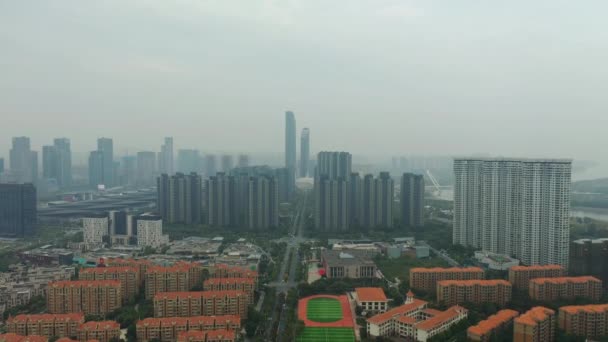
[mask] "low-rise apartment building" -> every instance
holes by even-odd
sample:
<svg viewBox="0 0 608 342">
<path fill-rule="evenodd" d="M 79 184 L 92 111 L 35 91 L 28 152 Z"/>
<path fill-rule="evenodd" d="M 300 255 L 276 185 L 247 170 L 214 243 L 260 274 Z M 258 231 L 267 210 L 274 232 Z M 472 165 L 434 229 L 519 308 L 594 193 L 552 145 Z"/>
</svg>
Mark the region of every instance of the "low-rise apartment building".
<svg viewBox="0 0 608 342">
<path fill-rule="evenodd" d="M 508 269 L 508 281 L 513 284 L 514 289 L 528 291 L 530 280 L 537 278 L 547 278 L 562 277 L 566 276 L 566 271 L 564 267 L 560 265 L 537 265 L 533 266 L 514 266 Z"/>
<path fill-rule="evenodd" d="M 437 282 L 437 300 L 449 306 L 466 303 L 468 302 L 478 304 L 489 303 L 493 303 L 499 306 L 504 306 L 511 301 L 512 293 L 512 284 L 504 280 L 494 280 L 446 280 Z"/>
<path fill-rule="evenodd" d="M 467 280 L 484 279 L 484 272 L 481 268 L 477 267 L 457 268 L 459 267 L 445 268 L 438 268 L 414 268 L 410 269 L 410 284 L 411 288 L 425 291 L 429 293 L 435 293 L 437 289 L 437 282 L 447 280 Z"/>
<path fill-rule="evenodd" d="M 139 292 L 140 281 L 139 276 L 139 270 L 133 267 L 127 266 L 120 267 L 105 267 L 85 268 L 79 272 L 79 280 L 116 280 L 120 281 L 123 304 L 125 304 L 131 299 L 135 298 Z"/>
<path fill-rule="evenodd" d="M 234 266 L 230 266 L 225 264 L 216 264 L 210 271 L 210 278 L 253 278 L 257 281 L 258 277 L 258 273 L 243 267 Z"/>
<path fill-rule="evenodd" d="M 480 342 L 489 342 L 494 338 L 500 336 L 505 331 L 512 329 L 514 319 L 520 314 L 517 311 L 506 309 L 500 311 L 475 325 L 468 328 L 467 331 L 467 336 L 469 341 Z"/>
<path fill-rule="evenodd" d="M 213 330 L 209 331 L 189 331 L 180 333 L 177 339 L 178 342 L 232 342 L 236 341 L 236 335 L 234 331 L 222 330 Z"/>
<path fill-rule="evenodd" d="M 79 327 L 78 332 L 78 340 L 84 342 L 94 340 L 101 342 L 108 342 L 113 339 L 119 339 L 121 334 L 120 328 L 120 324 L 116 322 L 112 321 L 92 321 L 83 324 Z"/>
<path fill-rule="evenodd" d="M 241 329 L 241 323 L 240 316 L 236 315 L 219 315 L 217 316 L 178 317 L 158 318 L 147 318 L 137 322 L 137 338 L 138 342 L 146 342 L 152 340 L 159 340 L 163 342 L 168 341 L 175 341 L 181 333 L 189 331 L 202 331 L 207 332 L 217 330 L 230 331 L 237 334 Z"/>
<path fill-rule="evenodd" d="M 555 339 L 556 318 L 555 311 L 544 307 L 535 307 L 525 313 L 514 319 L 513 342 L 553 342 Z"/>
<path fill-rule="evenodd" d="M 242 319 L 246 319 L 247 315 L 247 309 L 250 301 L 248 293 L 241 291 L 204 291 L 202 292 L 170 292 L 157 294 L 154 298 L 154 313 L 155 317 L 181 317 L 202 316 L 225 315 L 239 315 Z"/>
<path fill-rule="evenodd" d="M 552 301 L 560 299 L 566 299 L 585 298 L 597 301 L 602 297 L 602 283 L 598 278 L 587 276 L 579 277 L 544 278 L 531 279 L 529 287 L 529 297 L 538 301 Z"/>
<path fill-rule="evenodd" d="M 112 312 L 121 307 L 122 300 L 121 283 L 116 280 L 97 280 L 93 281 L 85 280 L 77 281 L 65 281 L 53 282 L 49 284 L 47 292 L 47 310 L 51 313 L 77 313 L 81 312 L 87 315 L 104 315 Z"/>
<path fill-rule="evenodd" d="M 236 290 L 246 292 L 249 296 L 249 304 L 254 304 L 254 292 L 256 287 L 256 283 L 254 278 L 212 278 L 204 281 L 203 284 L 203 290 L 208 291 L 219 291 Z"/>
<path fill-rule="evenodd" d="M 49 338 L 54 337 L 70 337 L 77 336 L 78 327 L 86 321 L 83 313 L 69 313 L 67 314 L 43 314 L 19 315 L 9 318 L 6 322 L 6 328 L 9 333 L 13 333 L 24 336 L 31 335 L 37 335 L 44 336 Z"/>
<path fill-rule="evenodd" d="M 14 333 L 8 333 L 4 334 L 0 334 L 0 342 L 48 342 L 48 338 L 44 336 L 33 335 L 27 336 L 18 335 Z"/>
<path fill-rule="evenodd" d="M 382 288 L 376 287 L 366 287 L 362 288 L 355 288 L 355 298 L 357 306 L 361 307 L 364 311 L 376 314 L 386 312 L 388 308 L 388 300 Z"/>
<path fill-rule="evenodd" d="M 560 329 L 565 331 L 567 334 L 577 336 L 593 339 L 605 336 L 608 336 L 608 304 L 601 304 L 597 305 L 567 306 L 559 308 L 558 325 Z"/>
</svg>

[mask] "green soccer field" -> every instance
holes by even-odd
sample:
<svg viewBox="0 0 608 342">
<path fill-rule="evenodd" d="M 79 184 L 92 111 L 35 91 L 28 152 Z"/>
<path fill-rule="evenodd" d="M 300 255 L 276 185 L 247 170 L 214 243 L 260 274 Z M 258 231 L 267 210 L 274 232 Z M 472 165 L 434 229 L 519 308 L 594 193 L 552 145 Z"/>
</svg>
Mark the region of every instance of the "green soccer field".
<svg viewBox="0 0 608 342">
<path fill-rule="evenodd" d="M 308 301 L 307 308 L 307 318 L 312 321 L 326 323 L 333 322 L 341 320 L 343 316 L 341 304 L 337 299 L 329 298 L 315 298 Z"/>
<path fill-rule="evenodd" d="M 354 332 L 352 328 L 342 328 L 332 327 L 328 328 L 320 327 L 306 327 L 300 336 L 297 337 L 296 341 L 299 342 L 354 342 L 355 340 Z"/>
</svg>

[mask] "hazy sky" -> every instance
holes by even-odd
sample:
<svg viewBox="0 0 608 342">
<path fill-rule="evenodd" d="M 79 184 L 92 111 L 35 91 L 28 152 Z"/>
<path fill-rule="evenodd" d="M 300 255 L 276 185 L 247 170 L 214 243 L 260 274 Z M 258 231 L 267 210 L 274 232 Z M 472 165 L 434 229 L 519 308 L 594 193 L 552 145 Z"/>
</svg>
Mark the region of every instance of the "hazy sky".
<svg viewBox="0 0 608 342">
<path fill-rule="evenodd" d="M 5 155 L 12 136 L 29 135 L 36 150 L 59 135 L 71 138 L 75 151 L 91 151 L 98 136 L 113 136 L 118 154 L 133 149 L 158 149 L 164 135 L 174 135 L 176 148 L 195 147 L 207 151 L 283 151 L 284 110 L 295 111 L 299 133 L 302 127 L 311 127 L 312 151 L 338 149 L 363 154 L 468 154 L 481 152 L 509 156 L 538 156 L 588 158 L 604 154 L 608 141 L 608 21 L 606 1 L 539 0 L 481 1 L 298 0 L 288 1 L 244 0 L 97 0 L 0 0 L 0 153 Z"/>
</svg>

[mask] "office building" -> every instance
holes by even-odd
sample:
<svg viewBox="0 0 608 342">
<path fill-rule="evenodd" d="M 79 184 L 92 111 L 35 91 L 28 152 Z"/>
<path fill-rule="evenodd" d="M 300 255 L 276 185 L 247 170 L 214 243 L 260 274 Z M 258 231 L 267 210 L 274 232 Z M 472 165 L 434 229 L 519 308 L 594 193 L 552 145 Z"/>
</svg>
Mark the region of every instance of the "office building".
<svg viewBox="0 0 608 342">
<path fill-rule="evenodd" d="M 493 279 L 491 280 L 445 280 L 437 282 L 437 300 L 449 306 L 467 303 L 473 303 L 477 304 L 492 303 L 504 308 L 507 303 L 511 301 L 512 295 L 512 284 L 503 279 L 498 280 Z"/>
<path fill-rule="evenodd" d="M 80 313 L 69 313 L 67 314 L 21 314 L 13 317 L 9 317 L 6 323 L 6 328 L 7 332 L 17 334 L 23 336 L 34 335 L 43 336 L 48 338 L 57 337 L 66 337 L 77 336 L 79 326 L 85 322 L 84 314 Z"/>
<path fill-rule="evenodd" d="M 296 156 L 296 121 L 294 113 L 291 111 L 287 111 L 285 114 L 285 166 L 288 170 L 288 186 L 287 190 L 288 196 L 288 200 L 291 201 L 295 192 L 295 183 L 296 163 L 297 165 Z"/>
<path fill-rule="evenodd" d="M 47 310 L 51 313 L 77 313 L 81 312 L 87 315 L 103 315 L 111 313 L 121 307 L 122 301 L 121 285 L 120 281 L 114 280 L 97 280 L 93 281 L 85 280 L 77 281 L 59 281 L 49 283 L 47 291 Z"/>
<path fill-rule="evenodd" d="M 480 280 L 484 278 L 484 272 L 481 268 L 477 267 L 457 268 L 459 267 L 445 268 L 414 268 L 410 269 L 410 285 L 412 289 L 422 290 L 431 293 L 435 293 L 437 289 L 437 282 L 448 280 Z"/>
<path fill-rule="evenodd" d="M 161 217 L 153 215 L 143 215 L 137 217 L 136 221 L 137 233 L 137 245 L 142 248 L 148 247 L 157 248 L 169 244 L 169 236 L 163 233 L 163 222 Z"/>
<path fill-rule="evenodd" d="M 202 162 L 200 154 L 198 150 L 190 149 L 178 149 L 177 166 L 177 172 L 188 174 L 194 172 L 198 173 L 202 172 Z"/>
<path fill-rule="evenodd" d="M 216 160 L 216 156 L 212 154 L 207 154 L 205 157 L 205 165 L 206 175 L 208 178 L 214 176 L 218 172 L 217 167 Z"/>
<path fill-rule="evenodd" d="M 542 278 L 537 278 L 530 280 L 529 291 L 529 295 L 532 300 L 543 301 L 549 302 L 564 299 L 586 298 L 598 302 L 602 295 L 602 283 L 599 279 L 589 276 L 581 276 L 579 277 Z"/>
<path fill-rule="evenodd" d="M 558 325 L 559 329 L 564 331 L 568 335 L 584 337 L 590 339 L 595 339 L 608 336 L 608 304 L 599 304 L 597 305 L 563 306 L 559 308 L 558 321 Z"/>
<path fill-rule="evenodd" d="M 401 179 L 400 192 L 401 224 L 406 226 L 413 227 L 419 227 L 423 226 L 424 212 L 424 201 L 425 189 L 424 176 L 410 173 L 404 173 Z"/>
<path fill-rule="evenodd" d="M 95 267 L 91 268 L 84 268 L 78 273 L 79 280 L 118 280 L 121 284 L 122 304 L 126 304 L 131 300 L 135 299 L 135 298 L 139 292 L 139 286 L 141 282 L 139 278 L 140 275 L 139 270 L 133 267 Z"/>
<path fill-rule="evenodd" d="M 114 321 L 91 321 L 81 325 L 78 330 L 78 337 L 79 341 L 90 341 L 109 342 L 115 340 L 119 340 L 121 335 L 120 324 Z"/>
<path fill-rule="evenodd" d="M 156 154 L 155 152 L 147 151 L 137 152 L 136 178 L 137 180 L 136 182 L 139 187 L 146 187 L 153 186 L 155 182 L 156 172 L 157 169 Z"/>
<path fill-rule="evenodd" d="M 538 265 L 557 264 L 567 267 L 568 261 L 571 167 L 571 160 L 559 159 L 519 159 L 459 158 L 454 160 L 455 183 L 454 198 L 453 243 L 495 253 L 514 256 L 526 265 Z"/>
<path fill-rule="evenodd" d="M 248 167 L 249 167 L 250 163 L 250 159 L 248 155 L 244 154 L 241 154 L 238 156 L 237 167 L 241 168 Z"/>
<path fill-rule="evenodd" d="M 302 177 L 308 177 L 310 150 L 310 131 L 308 128 L 304 128 L 301 133 L 300 146 L 300 160 L 299 171 L 300 169 L 299 176 Z"/>
<path fill-rule="evenodd" d="M 254 293 L 256 286 L 256 280 L 253 278 L 213 278 L 203 281 L 203 291 L 217 291 L 236 290 L 246 292 L 249 296 L 249 305 L 254 304 Z"/>
<path fill-rule="evenodd" d="M 514 319 L 514 327 L 513 342 L 550 342 L 555 341 L 555 336 L 556 318 L 555 311 L 544 307 L 535 307 L 525 313 Z"/>
<path fill-rule="evenodd" d="M 218 316 L 206 316 L 186 317 L 148 318 L 138 321 L 136 326 L 137 332 L 137 342 L 143 342 L 157 340 L 165 342 L 179 341 L 180 335 L 185 332 L 190 333 L 194 332 L 201 333 L 210 333 L 214 331 L 228 331 L 234 333 L 239 333 L 241 329 L 241 318 L 237 315 L 220 315 Z M 185 341 L 191 342 L 199 340 L 186 339 Z M 202 341 L 207 342 L 204 338 Z M 226 341 L 222 339 L 221 342 Z"/>
<path fill-rule="evenodd" d="M 174 172 L 174 164 L 173 141 L 173 137 L 165 137 L 163 146 L 161 144 L 161 150 L 159 154 L 159 171 L 161 174 L 164 173 L 172 175 Z"/>
<path fill-rule="evenodd" d="M 7 237 L 20 237 L 31 236 L 36 232 L 37 214 L 37 207 L 36 188 L 31 184 L 0 184 L 0 235 Z"/>
<path fill-rule="evenodd" d="M 50 146 L 43 146 L 42 156 L 43 174 L 43 178 L 47 180 L 51 180 L 55 182 L 59 188 L 65 188 L 70 186 L 72 181 L 71 164 L 71 157 L 70 140 L 66 138 L 54 139 L 54 145 Z"/>
<path fill-rule="evenodd" d="M 566 276 L 566 272 L 563 266 L 557 265 L 538 265 L 534 266 L 514 266 L 508 269 L 508 281 L 513 284 L 514 289 L 528 291 L 530 280 L 537 278 L 541 278 L 562 277 Z"/>
<path fill-rule="evenodd" d="M 395 337 L 408 340 L 425 342 L 435 336 L 443 333 L 447 331 L 453 326 L 468 318 L 468 310 L 459 306 L 453 306 L 444 311 L 440 311 L 428 308 L 428 302 L 421 300 L 415 299 L 411 291 L 407 294 L 405 303 L 402 305 L 367 319 L 367 330 L 369 335 L 374 338 L 381 337 Z"/>
<path fill-rule="evenodd" d="M 355 297 L 356 305 L 362 308 L 362 310 L 367 312 L 376 314 L 386 312 L 388 308 L 388 299 L 385 294 L 382 288 L 378 287 L 360 287 L 355 289 Z"/>
<path fill-rule="evenodd" d="M 37 152 L 31 150 L 30 141 L 29 137 L 12 137 L 12 147 L 10 151 L 10 172 L 18 184 L 19 183 L 36 183 L 38 179 L 38 157 Z"/>
<path fill-rule="evenodd" d="M 394 224 L 393 219 L 394 188 L 394 183 L 388 172 L 381 172 L 375 182 L 375 186 L 376 194 L 375 198 L 376 208 L 376 216 L 375 214 L 376 221 L 373 227 L 392 228 Z"/>
<path fill-rule="evenodd" d="M 608 262 L 598 262 L 598 260 L 608 260 L 608 238 L 604 238 L 602 239 L 581 239 L 571 242 L 570 247 L 570 258 L 569 273 L 576 276 L 589 275 L 601 279 L 605 287 L 608 286 Z"/>
<path fill-rule="evenodd" d="M 82 219 L 83 231 L 83 239 L 85 246 L 89 249 L 100 247 L 104 244 L 104 237 L 110 235 L 109 228 L 109 220 L 106 214 L 100 214 L 98 215 L 91 215 Z"/>
<path fill-rule="evenodd" d="M 473 326 L 469 327 L 467 330 L 467 337 L 469 341 L 480 342 L 489 342 L 500 338 L 505 332 L 513 329 L 513 320 L 520 314 L 516 311 L 508 309 L 504 309 Z"/>
<path fill-rule="evenodd" d="M 221 170 L 220 172 L 228 173 L 234 168 L 234 164 L 232 155 L 222 155 L 221 158 Z"/>
<path fill-rule="evenodd" d="M 203 192 L 201 176 L 195 173 L 187 174 L 178 173 L 172 176 L 164 174 L 157 178 L 157 208 L 164 221 L 168 223 L 174 223 L 197 224 L 202 222 L 202 211 L 203 207 L 202 198 Z"/>
<path fill-rule="evenodd" d="M 153 299 L 154 307 L 154 316 L 158 318 L 165 317 L 180 317 L 203 316 L 226 315 L 239 315 L 242 319 L 246 319 L 248 305 L 250 301 L 247 293 L 242 291 L 205 291 L 201 292 L 165 292 L 156 294 Z"/>
<path fill-rule="evenodd" d="M 114 164 L 113 141 L 111 138 L 99 138 L 97 141 L 97 151 L 101 153 L 102 166 L 101 175 L 101 183 L 98 184 L 104 184 L 107 189 L 115 185 L 114 180 Z"/>
<path fill-rule="evenodd" d="M 327 278 L 350 278 L 354 279 L 365 278 L 377 278 L 377 267 L 373 260 L 375 254 L 367 251 L 353 250 L 342 251 L 334 250 L 325 250 L 321 252 L 321 262 Z"/>
</svg>

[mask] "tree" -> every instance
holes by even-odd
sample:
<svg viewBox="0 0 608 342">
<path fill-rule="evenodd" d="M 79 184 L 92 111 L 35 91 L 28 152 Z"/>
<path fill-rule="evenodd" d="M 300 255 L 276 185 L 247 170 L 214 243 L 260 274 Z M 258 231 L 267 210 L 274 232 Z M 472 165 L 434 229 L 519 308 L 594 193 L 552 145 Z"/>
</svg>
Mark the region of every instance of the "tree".
<svg viewBox="0 0 608 342">
<path fill-rule="evenodd" d="M 305 324 L 304 321 L 300 320 L 299 319 L 296 323 L 295 328 L 295 335 L 296 337 L 301 335 L 303 332 L 305 328 Z"/>
</svg>

